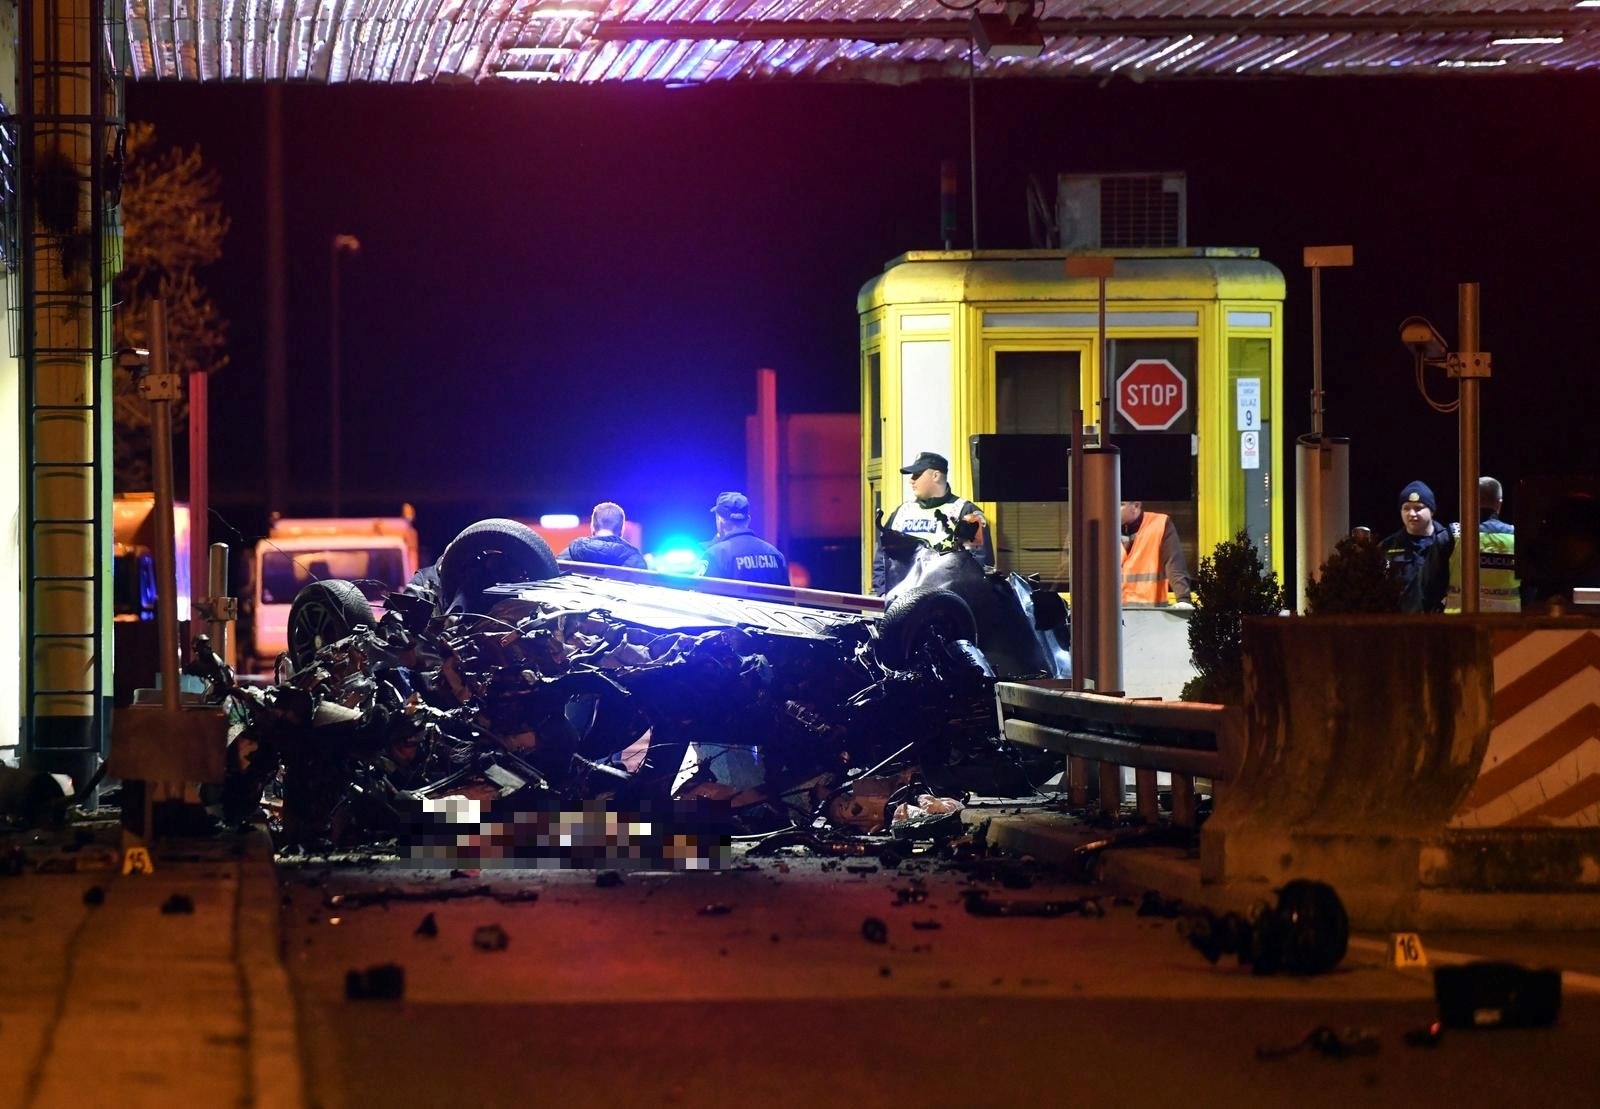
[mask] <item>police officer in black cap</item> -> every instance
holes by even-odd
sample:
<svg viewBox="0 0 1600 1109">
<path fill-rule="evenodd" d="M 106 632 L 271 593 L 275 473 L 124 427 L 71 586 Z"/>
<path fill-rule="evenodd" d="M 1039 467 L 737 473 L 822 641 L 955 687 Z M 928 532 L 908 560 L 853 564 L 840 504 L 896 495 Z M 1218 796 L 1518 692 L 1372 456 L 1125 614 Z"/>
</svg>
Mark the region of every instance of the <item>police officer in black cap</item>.
<svg viewBox="0 0 1600 1109">
<path fill-rule="evenodd" d="M 939 521 L 940 514 L 956 527 L 959 540 L 976 555 L 985 566 L 993 566 L 993 557 L 988 546 L 984 517 L 976 505 L 952 493 L 948 483 L 949 463 L 941 454 L 925 451 L 899 471 L 909 476 L 912 497 L 893 511 L 887 519 L 880 520 L 879 539 L 873 562 L 872 587 L 874 595 L 885 595 L 906 577 L 919 545 L 936 545 L 947 538 L 948 533 Z"/>
<path fill-rule="evenodd" d="M 1384 550 L 1392 571 L 1402 583 L 1400 611 L 1408 613 L 1442 612 L 1449 578 L 1448 565 L 1454 542 L 1450 529 L 1436 521 L 1437 504 L 1431 487 L 1420 481 L 1412 481 L 1400 491 L 1399 506 L 1402 528 L 1385 539 Z"/>
<path fill-rule="evenodd" d="M 789 583 L 786 557 L 776 548 L 749 530 L 750 508 L 748 498 L 741 492 L 724 492 L 718 496 L 712 509 L 716 528 L 716 538 L 707 546 L 705 576 L 781 585 Z"/>
</svg>

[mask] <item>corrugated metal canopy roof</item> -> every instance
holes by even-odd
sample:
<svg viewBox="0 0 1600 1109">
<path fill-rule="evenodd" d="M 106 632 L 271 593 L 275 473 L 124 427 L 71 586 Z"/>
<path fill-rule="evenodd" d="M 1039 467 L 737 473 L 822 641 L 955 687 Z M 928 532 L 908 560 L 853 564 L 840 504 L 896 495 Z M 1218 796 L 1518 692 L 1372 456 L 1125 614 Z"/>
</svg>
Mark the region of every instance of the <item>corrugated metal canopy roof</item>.
<svg viewBox="0 0 1600 1109">
<path fill-rule="evenodd" d="M 275 80 L 396 83 L 490 81 L 699 83 L 783 79 L 901 83 L 933 78 L 966 78 L 970 54 L 979 78 L 1101 79 L 1116 74 L 1136 80 L 1397 74 L 1493 74 L 1588 70 L 1600 67 L 1600 0 L 1097 0 L 988 0 L 965 4 L 935 0 L 162 0 L 127 0 L 125 7 L 132 78 L 166 80 Z M 998 42 L 988 55 L 973 46 L 973 13 L 985 15 L 991 40 L 1035 37 L 1040 53 Z"/>
</svg>

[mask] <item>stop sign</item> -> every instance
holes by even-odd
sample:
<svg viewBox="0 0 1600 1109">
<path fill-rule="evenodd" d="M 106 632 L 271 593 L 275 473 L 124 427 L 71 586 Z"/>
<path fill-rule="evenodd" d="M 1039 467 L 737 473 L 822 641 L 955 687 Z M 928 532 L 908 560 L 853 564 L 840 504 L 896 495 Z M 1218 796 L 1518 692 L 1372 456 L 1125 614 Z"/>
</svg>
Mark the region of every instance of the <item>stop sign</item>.
<svg viewBox="0 0 1600 1109">
<path fill-rule="evenodd" d="M 1115 407 L 1118 414 L 1133 430 L 1160 431 L 1170 428 L 1188 408 L 1187 379 L 1166 359 L 1145 358 L 1134 361 L 1117 379 Z"/>
</svg>

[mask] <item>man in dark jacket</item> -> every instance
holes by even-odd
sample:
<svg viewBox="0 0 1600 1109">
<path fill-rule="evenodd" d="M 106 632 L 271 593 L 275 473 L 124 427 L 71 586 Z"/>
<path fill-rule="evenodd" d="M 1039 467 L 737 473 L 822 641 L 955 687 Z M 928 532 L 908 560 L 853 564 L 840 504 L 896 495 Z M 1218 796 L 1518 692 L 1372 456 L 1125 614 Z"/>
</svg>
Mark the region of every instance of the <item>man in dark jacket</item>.
<svg viewBox="0 0 1600 1109">
<path fill-rule="evenodd" d="M 602 502 L 594 507 L 591 516 L 591 535 L 574 540 L 558 557 L 569 560 L 642 569 L 648 565 L 639 549 L 626 541 L 621 534 L 626 522 L 624 510 L 615 502 Z"/>
<path fill-rule="evenodd" d="M 748 498 L 740 492 L 724 492 L 718 496 L 712 509 L 717 535 L 707 548 L 705 576 L 781 585 L 789 584 L 786 558 L 778 549 L 754 534 L 749 528 L 750 510 Z"/>
<path fill-rule="evenodd" d="M 1385 539 L 1384 550 L 1392 572 L 1402 583 L 1400 611 L 1408 613 L 1442 612 L 1448 583 L 1448 565 L 1454 542 L 1450 529 L 1434 520 L 1437 504 L 1431 488 L 1421 481 L 1412 481 L 1400 491 L 1400 512 L 1402 528 Z"/>
</svg>

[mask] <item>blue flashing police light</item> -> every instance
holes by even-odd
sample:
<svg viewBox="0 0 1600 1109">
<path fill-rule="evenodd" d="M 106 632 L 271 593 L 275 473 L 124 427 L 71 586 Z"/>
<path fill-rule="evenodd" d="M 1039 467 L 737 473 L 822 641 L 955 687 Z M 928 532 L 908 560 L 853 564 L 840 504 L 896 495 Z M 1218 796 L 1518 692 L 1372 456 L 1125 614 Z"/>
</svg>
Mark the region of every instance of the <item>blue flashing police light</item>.
<svg viewBox="0 0 1600 1109">
<path fill-rule="evenodd" d="M 692 540 L 682 535 L 668 537 L 664 544 L 656 551 L 650 561 L 653 568 L 662 572 L 691 575 L 701 572 L 703 561 L 701 554 Z"/>
</svg>

